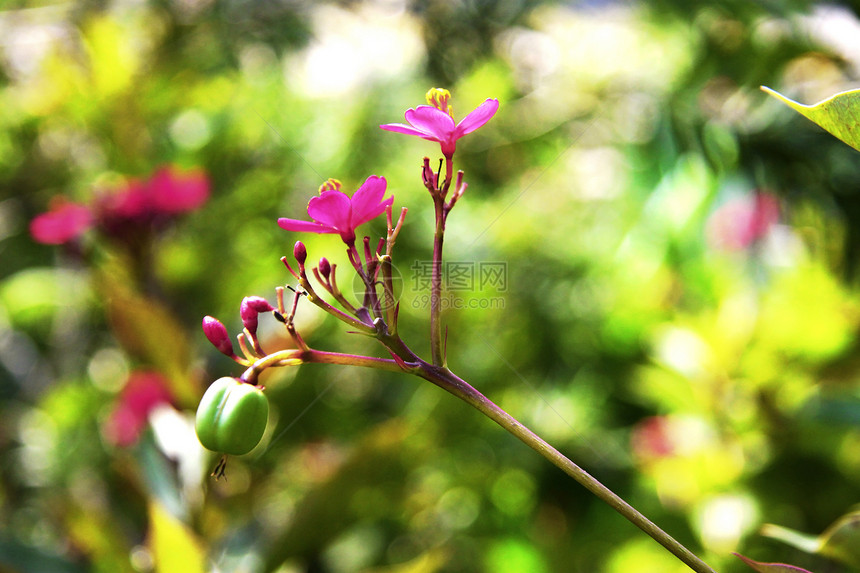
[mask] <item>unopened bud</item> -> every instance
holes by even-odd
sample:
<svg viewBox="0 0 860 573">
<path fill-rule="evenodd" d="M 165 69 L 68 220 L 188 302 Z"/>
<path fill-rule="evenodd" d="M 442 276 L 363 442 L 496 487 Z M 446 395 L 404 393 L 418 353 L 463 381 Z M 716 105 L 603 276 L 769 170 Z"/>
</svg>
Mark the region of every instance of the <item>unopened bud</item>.
<svg viewBox="0 0 860 573">
<path fill-rule="evenodd" d="M 327 279 L 329 278 L 331 271 L 331 266 L 328 260 L 324 257 L 322 257 L 319 262 L 318 268 L 321 275 Z"/>
<path fill-rule="evenodd" d="M 213 317 L 209 316 L 205 316 L 202 322 L 202 326 L 204 334 L 209 341 L 223 354 L 229 357 L 235 356 L 231 339 L 225 326 L 219 321 Z"/>
<path fill-rule="evenodd" d="M 437 185 L 438 181 L 437 175 L 430 166 L 429 159 L 428 157 L 425 157 L 422 169 L 422 179 L 425 185 L 428 189 L 433 190 L 437 189 Z"/>
<path fill-rule="evenodd" d="M 300 266 L 304 265 L 305 261 L 307 257 L 307 251 L 305 245 L 301 241 L 297 241 L 294 246 L 293 254 Z"/>
<path fill-rule="evenodd" d="M 244 298 L 240 306 L 240 315 L 244 326 L 252 336 L 256 334 L 258 323 L 258 314 L 262 312 L 269 312 L 275 309 L 262 297 L 253 296 Z"/>
</svg>

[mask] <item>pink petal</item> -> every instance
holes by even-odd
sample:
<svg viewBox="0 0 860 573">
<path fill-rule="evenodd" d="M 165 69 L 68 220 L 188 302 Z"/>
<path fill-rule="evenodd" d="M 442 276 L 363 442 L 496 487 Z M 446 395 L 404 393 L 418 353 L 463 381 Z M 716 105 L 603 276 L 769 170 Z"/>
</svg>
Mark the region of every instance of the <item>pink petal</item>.
<svg viewBox="0 0 860 573">
<path fill-rule="evenodd" d="M 324 191 L 317 197 L 312 198 L 308 205 L 308 213 L 313 219 L 326 226 L 342 231 L 351 228 L 350 218 L 351 210 L 351 203 L 349 198 L 345 193 L 338 191 Z"/>
<path fill-rule="evenodd" d="M 453 119 L 446 113 L 434 107 L 428 106 L 420 106 L 415 109 L 410 109 L 406 111 L 405 116 L 408 122 L 419 131 L 424 133 L 425 139 L 440 141 L 448 140 L 455 129 L 455 125 Z"/>
<path fill-rule="evenodd" d="M 180 213 L 194 210 L 206 202 L 209 196 L 209 182 L 205 174 L 200 170 L 183 173 L 171 167 L 163 167 L 154 174 L 148 183 L 155 209 L 163 213 Z"/>
<path fill-rule="evenodd" d="M 496 99 L 487 99 L 457 124 L 455 132 L 457 138 L 461 137 L 479 128 L 488 122 L 494 115 L 499 107 L 499 101 Z"/>
<path fill-rule="evenodd" d="M 87 207 L 69 202 L 59 197 L 59 201 L 55 201 L 50 211 L 37 216 L 30 222 L 30 233 L 34 240 L 43 244 L 52 244 L 56 245 L 65 243 L 81 235 L 93 225 L 93 216 Z"/>
<path fill-rule="evenodd" d="M 353 195 L 351 199 L 352 209 L 352 225 L 355 227 L 374 218 L 380 214 L 385 210 L 385 203 L 380 203 L 385 193 L 387 183 L 384 177 L 372 176 L 367 178 L 365 182 Z"/>
<path fill-rule="evenodd" d="M 427 138 L 429 136 L 424 132 L 419 130 L 414 128 L 414 127 L 399 123 L 390 124 L 380 125 L 380 128 L 384 130 Z"/>
<path fill-rule="evenodd" d="M 299 232 L 330 233 L 335 233 L 339 231 L 331 227 L 325 226 L 319 223 L 286 218 L 278 218 L 278 225 L 285 230 Z"/>
<path fill-rule="evenodd" d="M 373 219 L 385 212 L 393 203 L 395 197 L 391 196 L 375 206 L 371 209 L 366 210 L 362 218 L 356 219 L 355 214 L 353 217 L 353 225 L 356 227 Z"/>
</svg>

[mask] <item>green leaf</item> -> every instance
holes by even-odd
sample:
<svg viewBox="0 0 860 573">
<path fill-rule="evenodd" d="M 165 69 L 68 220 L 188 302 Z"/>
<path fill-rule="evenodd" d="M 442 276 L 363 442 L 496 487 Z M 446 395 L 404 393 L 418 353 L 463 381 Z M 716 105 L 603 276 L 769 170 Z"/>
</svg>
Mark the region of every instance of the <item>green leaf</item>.
<svg viewBox="0 0 860 573">
<path fill-rule="evenodd" d="M 860 511 L 855 510 L 841 517 L 831 525 L 819 536 L 811 536 L 783 527 L 771 524 L 765 525 L 762 529 L 761 534 L 778 540 L 809 553 L 819 554 L 842 562 L 855 567 L 860 567 Z"/>
<path fill-rule="evenodd" d="M 207 571 L 205 554 L 201 543 L 187 526 L 169 513 L 157 502 L 150 502 L 149 507 L 150 531 L 149 545 L 153 556 L 156 573 L 182 572 L 187 573 L 203 573 Z"/>
<path fill-rule="evenodd" d="M 803 568 L 780 563 L 765 563 L 756 561 L 735 552 L 734 554 L 752 568 L 760 573 L 813 573 Z"/>
<path fill-rule="evenodd" d="M 765 86 L 761 86 L 762 90 L 784 103 L 844 142 L 854 148 L 860 151 L 860 90 L 852 90 L 839 93 L 814 105 L 804 105 L 792 100 Z"/>
</svg>

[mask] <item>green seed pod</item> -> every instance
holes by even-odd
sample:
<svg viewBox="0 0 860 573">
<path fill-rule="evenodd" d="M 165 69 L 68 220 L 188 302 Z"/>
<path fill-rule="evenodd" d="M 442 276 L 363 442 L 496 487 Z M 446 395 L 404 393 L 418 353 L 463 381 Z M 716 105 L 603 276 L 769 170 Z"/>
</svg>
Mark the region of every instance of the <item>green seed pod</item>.
<svg viewBox="0 0 860 573">
<path fill-rule="evenodd" d="M 267 398 L 259 388 L 231 377 L 222 377 L 212 383 L 203 396 L 196 412 L 196 432 L 201 444 L 209 450 L 234 455 L 246 454 L 259 444 L 266 429 L 269 408 Z"/>
</svg>

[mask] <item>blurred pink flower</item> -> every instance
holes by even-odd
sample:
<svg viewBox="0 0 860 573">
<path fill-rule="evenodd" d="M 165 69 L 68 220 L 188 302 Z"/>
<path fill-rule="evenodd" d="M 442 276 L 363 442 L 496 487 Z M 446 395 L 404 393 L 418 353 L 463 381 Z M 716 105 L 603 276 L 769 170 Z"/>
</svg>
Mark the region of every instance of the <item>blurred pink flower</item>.
<svg viewBox="0 0 860 573">
<path fill-rule="evenodd" d="M 147 180 L 131 179 L 117 189 L 97 195 L 89 206 L 73 204 L 58 196 L 49 211 L 34 218 L 30 226 L 31 235 L 38 242 L 49 244 L 63 244 L 75 239 L 90 228 L 95 227 L 109 235 L 117 237 L 129 237 L 156 221 L 198 208 L 208 200 L 210 188 L 209 180 L 201 169 L 184 172 L 172 166 L 166 166 L 159 169 Z"/>
<path fill-rule="evenodd" d="M 752 195 L 733 199 L 727 202 L 715 210 L 711 215 L 707 224 L 707 234 L 710 243 L 716 247 L 731 250 L 738 250 L 745 249 L 766 236 L 771 227 L 779 221 L 780 210 L 778 198 L 771 193 L 759 191 Z"/>
<path fill-rule="evenodd" d="M 633 428 L 631 435 L 631 449 L 639 460 L 650 461 L 671 456 L 675 453 L 676 448 L 673 440 L 671 419 L 665 416 L 651 416 L 640 421 Z"/>
<path fill-rule="evenodd" d="M 384 177 L 370 176 L 351 197 L 340 191 L 340 183 L 332 179 L 320 188 L 320 195 L 311 199 L 308 204 L 308 214 L 314 221 L 307 221 L 284 218 L 278 219 L 278 226 L 289 231 L 321 233 L 338 233 L 346 245 L 353 245 L 355 240 L 355 229 L 362 224 L 368 222 L 386 211 L 393 204 L 394 196 L 383 199 L 387 183 Z"/>
<path fill-rule="evenodd" d="M 149 192 L 151 196 L 154 210 L 163 213 L 179 213 L 195 210 L 208 200 L 210 187 L 208 179 L 203 171 L 197 170 L 182 172 L 173 167 L 161 167 L 148 181 Z"/>
<path fill-rule="evenodd" d="M 31 222 L 29 228 L 31 235 L 36 242 L 55 245 L 66 243 L 79 237 L 94 224 L 93 216 L 88 207 L 70 202 L 65 197 L 59 196 L 52 200 L 49 211 L 36 216 Z"/>
<path fill-rule="evenodd" d="M 94 208 L 102 220 L 132 220 L 144 217 L 148 214 L 151 201 L 146 183 L 137 179 L 130 179 L 119 189 L 99 192 L 94 201 Z"/>
<path fill-rule="evenodd" d="M 114 409 L 109 416 L 103 429 L 105 436 L 110 443 L 121 447 L 125 447 L 135 444 L 147 426 L 150 412 L 159 405 L 171 403 L 172 399 L 167 380 L 158 372 L 142 370 L 131 373 L 123 389 L 120 394 Z"/>
<path fill-rule="evenodd" d="M 160 216 L 171 215 L 194 210 L 203 205 L 209 198 L 209 180 L 201 170 L 183 172 L 172 166 L 160 167 L 148 180 L 130 179 L 124 186 L 115 191 L 103 194 L 96 199 L 96 211 L 104 221 L 132 221 L 140 223 L 148 222 Z"/>
<path fill-rule="evenodd" d="M 422 105 L 414 109 L 410 108 L 404 113 L 409 125 L 399 123 L 380 125 L 382 129 L 394 132 L 417 136 L 427 140 L 439 142 L 444 156 L 450 160 L 454 154 L 457 140 L 487 123 L 494 115 L 498 109 L 499 103 L 497 99 L 487 99 L 458 123 L 455 124 L 450 112 L 431 105 Z M 447 99 L 445 105 L 440 107 L 447 107 Z"/>
</svg>

